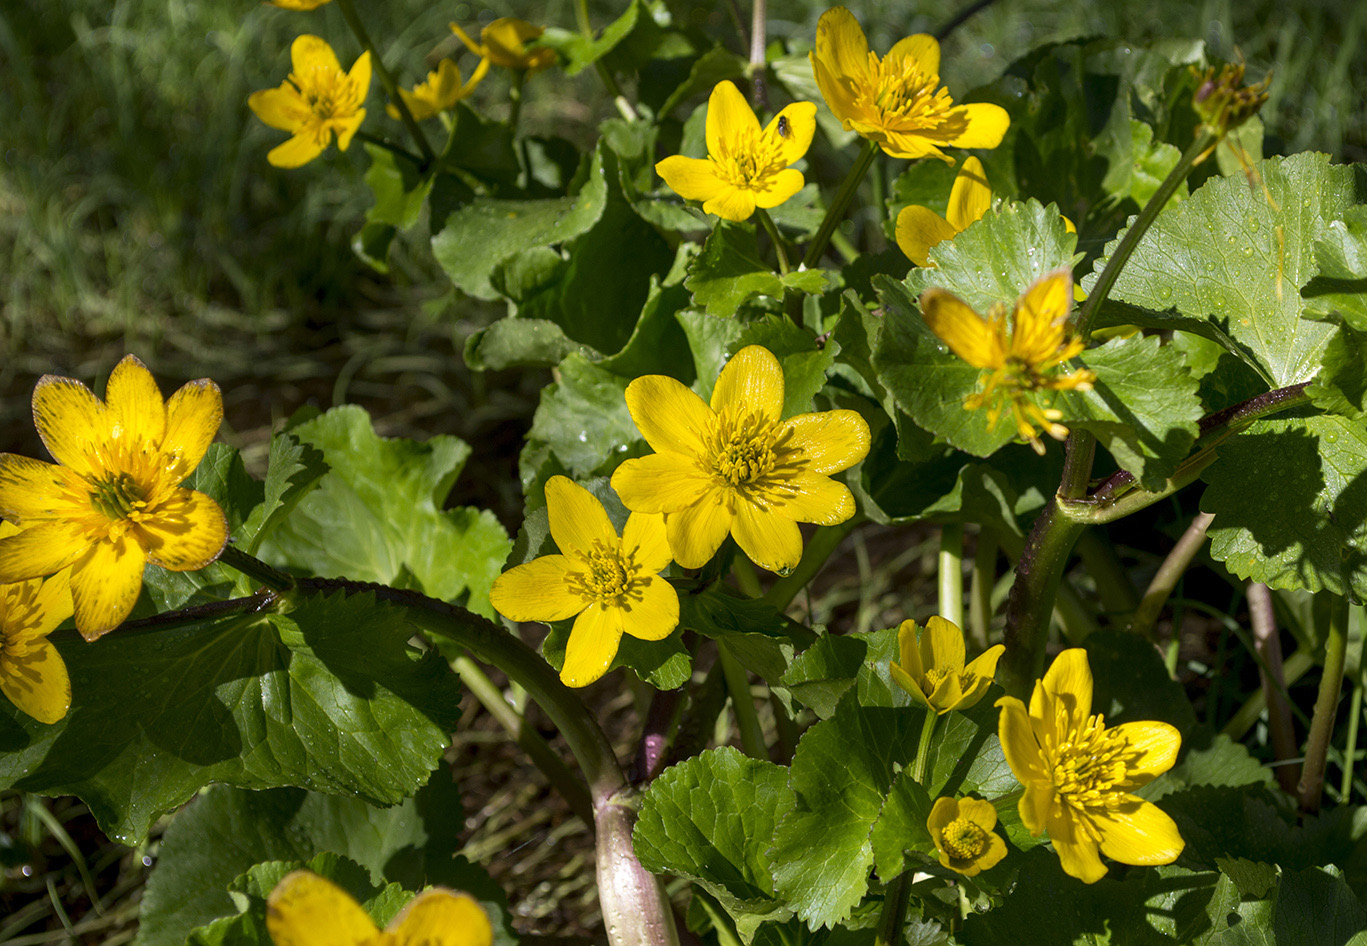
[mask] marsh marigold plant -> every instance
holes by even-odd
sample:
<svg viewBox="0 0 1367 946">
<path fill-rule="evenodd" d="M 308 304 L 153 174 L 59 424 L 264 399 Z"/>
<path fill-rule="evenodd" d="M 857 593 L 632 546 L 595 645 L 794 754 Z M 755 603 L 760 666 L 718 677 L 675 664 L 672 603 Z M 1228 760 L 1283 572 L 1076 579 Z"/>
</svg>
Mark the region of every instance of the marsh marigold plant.
<svg viewBox="0 0 1367 946">
<path fill-rule="evenodd" d="M 463 81 L 462 72 L 452 59 L 442 59 L 437 69 L 429 72 L 426 80 L 410 90 L 399 89 L 399 94 L 415 120 L 422 121 L 454 108 L 457 102 L 467 97 L 482 80 L 487 73 L 490 61 L 482 58 L 468 81 Z M 400 119 L 400 111 L 391 103 L 386 105 L 386 112 L 391 118 Z"/>
<path fill-rule="evenodd" d="M 928 33 L 902 38 L 882 60 L 869 49 L 865 34 L 853 15 L 842 6 L 824 12 L 818 24 L 814 50 L 809 56 L 819 88 L 828 106 L 844 127 L 876 143 L 891 157 L 911 159 L 932 156 L 953 163 L 941 148 L 994 148 L 999 145 L 1009 125 L 1008 113 L 996 104 L 982 103 L 955 106 L 947 90 L 939 86 L 940 44 Z"/>
<path fill-rule="evenodd" d="M 276 946 L 491 946 L 493 939 L 492 926 L 483 908 L 470 895 L 436 887 L 420 893 L 404 907 L 382 932 L 352 895 L 325 878 L 305 869 L 289 873 L 272 891 L 267 901 L 266 926 Z"/>
<path fill-rule="evenodd" d="M 1070 332 L 1068 320 L 1074 296 L 1070 269 L 1064 268 L 1048 273 L 1029 286 L 1016 303 L 1009 324 L 1004 307 L 994 306 L 984 318 L 951 292 L 937 288 L 928 289 L 919 297 L 925 324 L 961 359 L 987 373 L 982 390 L 966 397 L 963 405 L 970 410 L 986 408 L 990 425 L 995 426 L 1004 408 L 1009 408 L 1019 437 L 1041 454 L 1045 451 L 1036 431 L 1037 425 L 1057 440 L 1065 439 L 1068 433 L 1059 410 L 1037 406 L 1032 396 L 1041 391 L 1090 390 L 1095 375 L 1085 368 L 1062 373 L 1058 367 L 1084 350 L 1084 343 Z"/>
<path fill-rule="evenodd" d="M 612 485 L 628 508 L 645 513 L 664 513 L 670 549 L 680 565 L 696 569 L 709 561 L 730 533 L 751 561 L 771 571 L 785 572 L 795 567 L 802 555 L 801 521 L 833 526 L 850 518 L 856 510 L 850 489 L 830 476 L 860 462 L 869 450 L 870 432 L 865 420 L 852 410 L 836 410 L 781 418 L 784 396 L 783 370 L 774 355 L 761 346 L 748 346 L 736 354 L 722 370 L 713 389 L 710 404 L 675 379 L 657 374 L 635 379 L 625 389 L 630 416 L 655 454 L 625 461 L 612 476 Z"/>
<path fill-rule="evenodd" d="M 791 167 L 805 155 L 814 136 L 816 105 L 810 102 L 788 104 L 763 130 L 749 104 L 733 83 L 724 80 L 715 87 L 709 99 L 705 128 L 708 153 L 706 160 L 673 155 L 656 164 L 656 171 L 670 188 L 686 199 L 703 201 L 703 211 L 738 223 L 752 216 L 757 208 L 770 209 L 786 201 L 804 187 L 803 173 Z"/>
<path fill-rule="evenodd" d="M 1066 873 L 1091 884 L 1108 872 L 1099 854 L 1131 865 L 1161 865 L 1173 862 L 1185 846 L 1173 820 L 1155 805 L 1131 793 L 1173 766 L 1180 746 L 1180 734 L 1171 724 L 1154 721 L 1132 722 L 1108 728 L 1102 714 L 1092 714 L 1093 679 L 1084 649 L 1063 650 L 1034 688 L 1028 710 L 1022 701 L 1011 696 L 998 699 L 1000 742 L 1009 766 L 1026 791 L 1017 806 L 1023 823 L 1035 837 L 1046 831 Z"/>
<path fill-rule="evenodd" d="M 607 671 L 617 653 L 623 633 L 645 640 L 660 640 L 668 636 L 679 622 L 679 602 L 675 590 L 659 573 L 671 560 L 662 516 L 636 512 L 629 517 L 620 539 L 600 501 L 565 476 L 554 476 L 545 488 L 550 533 L 561 553 L 541 557 L 501 574 L 489 594 L 495 610 L 511 620 L 551 622 L 577 616 L 571 631 L 560 676 L 566 686 L 581 687 L 596 681 Z"/>
<path fill-rule="evenodd" d="M 70 707 L 72 694 L 68 672 L 60 655 L 47 638 L 73 611 L 68 572 L 64 570 L 45 580 L 37 579 L 0 585 L 0 691 L 21 711 L 43 723 L 53 723 L 65 717 Z M 0 539 L 12 536 L 20 531 L 12 523 L 0 523 Z"/>
<path fill-rule="evenodd" d="M 527 44 L 540 38 L 544 32 L 544 28 L 514 17 L 502 17 L 493 21 L 482 29 L 478 43 L 456 23 L 449 23 L 449 28 L 472 53 L 494 65 L 513 70 L 534 73 L 554 64 L 558 57 L 553 49 L 543 47 L 529 48 Z"/>
<path fill-rule="evenodd" d="M 927 829 L 937 850 L 941 865 L 966 876 L 972 877 L 994 866 L 1007 855 L 1006 842 L 994 831 L 997 821 L 996 808 L 989 802 L 982 799 L 942 797 L 935 801 L 927 821 Z"/>
<path fill-rule="evenodd" d="M 248 99 L 248 105 L 261 121 L 272 127 L 291 132 L 291 138 L 268 153 L 267 160 L 273 166 L 285 168 L 299 167 L 320 155 L 336 136 L 339 150 L 346 151 L 367 112 L 362 106 L 367 96 L 371 78 L 370 52 L 363 53 L 345 74 L 332 48 L 320 37 L 305 34 L 296 38 L 291 47 L 292 72 L 279 87 L 255 92 Z"/>
<path fill-rule="evenodd" d="M 188 382 L 165 402 L 150 372 L 131 354 L 118 364 L 109 378 L 104 403 L 77 380 L 49 375 L 40 379 L 33 394 L 33 414 L 39 435 L 57 465 L 11 454 L 0 454 L 0 514 L 24 530 L 0 541 L 0 584 L 48 576 L 68 567 L 77 629 L 91 640 L 121 624 L 136 603 L 147 562 L 174 571 L 198 570 L 218 558 L 227 541 L 227 522 L 221 509 L 208 495 L 179 486 L 200 463 L 222 420 L 222 399 L 217 385 L 206 379 Z"/>
<path fill-rule="evenodd" d="M 962 631 L 954 623 L 934 615 L 919 632 L 915 621 L 907 620 L 900 625 L 898 635 L 900 661 L 889 663 L 892 678 L 920 704 L 940 715 L 953 710 L 966 710 L 977 704 L 992 683 L 998 661 L 1005 649 L 1003 645 L 994 645 L 965 667 L 965 645 Z"/>
</svg>

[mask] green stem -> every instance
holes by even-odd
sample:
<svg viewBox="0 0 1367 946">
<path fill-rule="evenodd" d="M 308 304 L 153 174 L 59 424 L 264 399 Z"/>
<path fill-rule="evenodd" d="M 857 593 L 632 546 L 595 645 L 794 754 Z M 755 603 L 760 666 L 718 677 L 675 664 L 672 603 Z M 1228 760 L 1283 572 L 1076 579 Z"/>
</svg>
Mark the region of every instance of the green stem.
<svg viewBox="0 0 1367 946">
<path fill-rule="evenodd" d="M 1327 755 L 1337 712 L 1346 659 L 1347 633 L 1349 606 L 1346 598 L 1334 596 L 1328 622 L 1323 673 L 1306 744 L 1305 757 L 1299 788 L 1299 804 L 1302 812 L 1312 814 L 1318 811 L 1321 801 Z"/>
<path fill-rule="evenodd" d="M 1262 714 L 1266 706 L 1266 694 L 1261 688 L 1250 695 L 1220 731 L 1235 741 L 1241 740 Z M 1295 683 L 1315 665 L 1315 659 L 1306 649 L 1297 649 L 1283 664 L 1284 683 L 1288 687 Z"/>
<path fill-rule="evenodd" d="M 731 653 L 725 639 L 719 639 L 718 643 L 718 657 L 731 699 L 733 710 L 740 733 L 742 745 L 746 754 L 758 760 L 768 761 L 768 752 L 746 671 Z"/>
<path fill-rule="evenodd" d="M 1250 582 L 1247 587 L 1247 597 L 1254 652 L 1259 664 L 1260 686 L 1264 694 L 1268 713 L 1269 740 L 1272 746 L 1277 782 L 1288 795 L 1296 794 L 1300 774 L 1298 765 L 1293 762 L 1298 753 L 1299 745 L 1295 737 L 1294 723 L 1286 692 L 1282 655 L 1271 590 L 1261 582 Z"/>
<path fill-rule="evenodd" d="M 403 98 L 399 93 L 394 78 L 385 65 L 379 52 L 355 9 L 354 0 L 337 0 L 337 4 L 347 24 L 362 46 L 371 53 L 372 67 L 380 81 L 389 99 L 394 105 L 422 155 L 424 164 L 430 164 L 434 157 L 434 153 L 423 131 L 416 121 Z"/>
<path fill-rule="evenodd" d="M 620 88 L 611 73 L 601 60 L 594 62 L 595 70 L 621 116 L 629 122 L 635 122 L 639 117 L 634 108 L 622 93 Z M 575 0 L 575 17 L 580 32 L 590 44 L 595 41 L 595 33 L 592 27 L 588 9 L 587 0 Z"/>
<path fill-rule="evenodd" d="M 963 592 L 962 569 L 964 530 L 962 523 L 957 522 L 941 525 L 941 539 L 938 560 L 938 614 L 959 628 L 963 628 Z"/>
<path fill-rule="evenodd" d="M 523 98 L 522 94 L 526 76 L 525 70 L 514 70 L 512 77 L 509 93 L 510 101 L 510 109 L 508 123 L 510 133 L 515 135 L 519 121 Z"/>
<path fill-rule="evenodd" d="M 769 235 L 775 249 L 779 274 L 785 276 L 791 271 L 785 242 L 779 233 L 771 218 L 763 208 L 757 208 L 756 212 L 764 228 Z"/>
<path fill-rule="evenodd" d="M 381 147 L 408 161 L 420 169 L 424 166 L 421 158 L 399 145 L 386 139 L 361 131 L 357 131 L 354 136 L 357 140 Z"/>
<path fill-rule="evenodd" d="M 1090 291 L 1080 311 L 1076 326 L 1079 335 L 1084 341 L 1089 340 L 1093 319 L 1117 280 L 1124 266 L 1153 222 L 1166 206 L 1173 194 L 1190 173 L 1197 161 L 1209 147 L 1217 141 L 1217 136 L 1203 127 L 1194 140 L 1129 227 Z"/>
<path fill-rule="evenodd" d="M 901 946 L 905 941 L 903 933 L 910 894 L 911 871 L 904 871 L 887 885 L 875 940 L 875 946 Z"/>
<path fill-rule="evenodd" d="M 852 517 L 839 525 L 819 527 L 808 542 L 798 565 L 791 574 L 778 579 L 764 596 L 764 600 L 782 612 L 803 588 L 813 579 L 845 537 L 866 521 L 862 514 L 857 513 Z"/>
<path fill-rule="evenodd" d="M 1153 640 L 1153 625 L 1180 578 L 1204 543 L 1208 529 L 1214 515 L 1210 513 L 1199 513 L 1192 521 L 1182 536 L 1160 566 L 1150 583 L 1132 617 L 1129 628 L 1132 632 Z"/>
<path fill-rule="evenodd" d="M 593 805 L 583 781 L 571 771 L 549 745 L 510 704 L 504 695 L 475 662 L 461 655 L 451 663 L 464 685 L 516 743 L 525 751 L 553 788 L 560 792 L 572 810 L 587 825 L 592 826 L 594 821 Z"/>
<path fill-rule="evenodd" d="M 978 651 L 985 650 L 988 645 L 988 632 L 992 614 L 991 598 L 996 579 L 996 567 L 999 550 L 998 536 L 995 529 L 984 527 L 978 532 L 969 597 L 969 633 Z"/>
<path fill-rule="evenodd" d="M 936 724 L 939 718 L 939 714 L 930 709 L 926 709 L 920 739 L 917 745 L 917 750 L 911 771 L 912 780 L 924 787 L 929 750 Z"/>
<path fill-rule="evenodd" d="M 1350 712 L 1340 791 L 1340 804 L 1349 804 L 1353 781 L 1353 773 L 1356 762 L 1356 746 L 1362 709 L 1363 686 L 1360 679 L 1353 686 L 1350 702 Z"/>
<path fill-rule="evenodd" d="M 834 231 L 843 218 L 847 208 L 879 149 L 878 143 L 870 140 L 865 142 L 864 149 L 843 181 L 804 257 L 802 267 L 808 269 L 816 268 Z"/>
<path fill-rule="evenodd" d="M 1102 530 L 1091 530 L 1082 534 L 1077 541 L 1077 553 L 1093 583 L 1104 613 L 1110 615 L 1113 619 L 1129 615 L 1137 608 L 1140 600 L 1128 573 L 1111 543 Z"/>
<path fill-rule="evenodd" d="M 732 573 L 736 580 L 738 586 L 743 593 L 752 598 L 762 597 L 763 592 L 754 566 L 745 555 L 736 555 L 732 560 Z"/>
<path fill-rule="evenodd" d="M 749 60 L 747 74 L 752 80 L 751 105 L 757 111 L 765 109 L 767 102 L 765 79 L 767 32 L 767 0 L 752 0 L 752 13 Z"/>
<path fill-rule="evenodd" d="M 296 582 L 293 577 L 257 559 L 234 545 L 228 544 L 219 556 L 218 562 L 245 574 L 274 591 L 287 591 L 295 587 Z"/>
</svg>

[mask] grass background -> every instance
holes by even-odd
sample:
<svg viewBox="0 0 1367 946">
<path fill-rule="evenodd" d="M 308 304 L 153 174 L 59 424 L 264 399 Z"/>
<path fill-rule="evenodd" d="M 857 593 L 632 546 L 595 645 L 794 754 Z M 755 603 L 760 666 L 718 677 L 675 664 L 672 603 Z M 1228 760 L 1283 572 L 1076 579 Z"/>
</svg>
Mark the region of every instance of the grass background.
<svg viewBox="0 0 1367 946">
<path fill-rule="evenodd" d="M 347 66 L 359 51 L 335 9 L 296 14 L 247 0 L 5 0 L 0 10 L 0 449 L 41 456 L 28 416 L 31 385 L 46 371 L 77 377 L 97 388 L 125 351 L 143 357 L 168 391 L 185 379 L 209 375 L 226 393 L 225 437 L 259 463 L 273 425 L 302 404 L 362 403 L 388 435 L 458 434 L 476 447 L 455 499 L 493 508 L 512 529 L 520 509 L 514 458 L 545 377 L 535 372 L 472 376 L 459 360 L 464 336 L 501 312 L 450 297 L 419 233 L 401 240 L 390 276 L 369 272 L 350 252 L 366 204 L 363 150 L 335 151 L 294 172 L 270 168 L 264 155 L 283 135 L 258 123 L 245 106 L 250 91 L 277 85 L 288 70 L 288 46 L 298 32 L 314 32 L 331 40 Z M 1133 4 L 1063 0 L 998 0 L 966 21 L 944 45 L 944 78 L 959 93 L 987 81 L 1039 43 L 1098 33 L 1143 42 L 1162 37 L 1202 37 L 1215 58 L 1246 58 L 1251 79 L 1274 73 L 1266 119 L 1270 153 L 1321 149 L 1341 161 L 1367 161 L 1367 5 L 1355 0 L 1154 0 Z M 0 792 L 0 944 L 128 941 L 147 857 L 104 843 L 79 804 Z M 358 4 L 389 65 L 409 84 L 425 73 L 430 53 L 455 50 L 447 21 L 477 26 L 505 13 L 573 29 L 570 0 L 485 5 L 371 0 Z M 530 130 L 587 142 L 611 108 L 590 69 L 573 80 L 552 72 L 532 79 L 522 119 Z M 851 2 L 879 52 L 910 32 L 936 29 L 969 4 L 944 0 Z M 915 561 L 865 554 L 859 545 L 857 573 L 830 595 L 856 599 L 861 627 L 875 620 L 868 588 L 905 589 Z M 771 1 L 770 38 L 808 46 L 823 4 Z M 675 15 L 741 52 L 724 4 L 668 0 Z M 475 106 L 497 116 L 506 106 L 506 77 L 495 74 L 475 93 Z M 552 876 L 552 902 L 582 898 L 582 884 Z M 596 27 L 613 19 L 622 5 L 596 0 L 590 6 Z M 514 751 L 486 794 L 494 799 L 520 759 Z M 484 841 L 492 856 L 503 810 L 495 803 Z M 370 100 L 370 128 L 385 122 L 377 85 Z"/>
</svg>

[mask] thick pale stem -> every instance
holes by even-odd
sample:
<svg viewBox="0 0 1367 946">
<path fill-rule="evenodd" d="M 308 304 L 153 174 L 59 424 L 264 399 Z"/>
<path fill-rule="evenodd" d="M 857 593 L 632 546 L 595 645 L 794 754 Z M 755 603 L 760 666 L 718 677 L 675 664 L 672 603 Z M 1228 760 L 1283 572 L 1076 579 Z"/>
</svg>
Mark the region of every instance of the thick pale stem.
<svg viewBox="0 0 1367 946">
<path fill-rule="evenodd" d="M 988 631 L 992 614 L 991 596 L 996 580 L 996 568 L 999 546 L 996 529 L 983 528 L 978 533 L 969 598 L 969 634 L 979 652 L 988 647 Z"/>
<path fill-rule="evenodd" d="M 434 152 L 427 139 L 399 92 L 396 82 L 384 63 L 381 55 L 369 35 L 355 8 L 353 0 L 337 0 L 337 4 L 348 26 L 364 48 L 370 52 L 373 71 L 380 81 L 388 98 L 392 102 L 422 155 L 425 164 L 429 164 L 434 158 Z"/>
<path fill-rule="evenodd" d="M 1283 656 L 1276 624 L 1271 591 L 1264 583 L 1252 582 L 1246 587 L 1255 651 L 1259 658 L 1260 685 L 1264 694 L 1269 716 L 1268 727 L 1276 764 L 1274 769 L 1279 785 L 1289 794 L 1294 794 L 1299 780 L 1299 766 L 1287 761 L 1296 758 L 1298 750 L 1290 706 L 1285 697 L 1286 687 L 1283 668 Z"/>
<path fill-rule="evenodd" d="M 879 147 L 875 141 L 866 141 L 862 152 L 842 183 L 804 257 L 803 268 L 812 269 L 818 264 L 833 233 L 843 218 L 846 210 L 878 151 Z"/>
<path fill-rule="evenodd" d="M 1356 764 L 1356 748 L 1362 711 L 1363 687 L 1360 681 L 1354 684 L 1350 701 L 1350 712 L 1340 791 L 1340 803 L 1349 805 L 1353 784 L 1354 767 Z"/>
<path fill-rule="evenodd" d="M 949 523 L 941 526 L 941 540 L 938 561 L 938 612 L 940 616 L 962 629 L 964 625 L 963 618 L 963 595 L 962 566 L 964 531 L 962 523 Z"/>
<path fill-rule="evenodd" d="M 767 30 L 767 0 L 753 0 L 749 61 L 749 73 L 752 79 L 752 88 L 751 105 L 757 111 L 764 110 L 767 106 L 765 79 Z"/>
<path fill-rule="evenodd" d="M 1183 573 L 1204 543 L 1213 513 L 1198 513 L 1158 569 L 1145 592 L 1131 620 L 1130 631 L 1152 639 L 1154 623 Z"/>
<path fill-rule="evenodd" d="M 1305 752 L 1305 760 L 1299 787 L 1300 809 L 1309 815 L 1319 810 L 1321 800 L 1327 756 L 1336 716 L 1346 659 L 1347 627 L 1349 608 L 1346 598 L 1334 596 L 1330 612 L 1326 637 L 1324 667 Z"/>
<path fill-rule="evenodd" d="M 613 946 L 678 946 L 679 940 L 670 904 L 660 879 L 643 868 L 634 851 L 632 836 L 636 813 L 630 794 L 623 792 L 597 807 L 596 830 L 596 873 L 600 902 L 609 944 Z"/>
</svg>

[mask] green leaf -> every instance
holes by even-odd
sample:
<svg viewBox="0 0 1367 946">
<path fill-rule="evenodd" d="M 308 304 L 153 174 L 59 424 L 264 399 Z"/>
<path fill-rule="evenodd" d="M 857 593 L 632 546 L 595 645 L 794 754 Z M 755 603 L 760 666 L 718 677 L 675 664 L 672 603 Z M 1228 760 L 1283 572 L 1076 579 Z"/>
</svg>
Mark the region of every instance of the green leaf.
<svg viewBox="0 0 1367 946">
<path fill-rule="evenodd" d="M 719 45 L 707 51 L 693 63 L 687 79 L 672 91 L 657 112 L 657 120 L 664 120 L 679 105 L 696 95 L 710 93 L 716 85 L 723 81 L 739 81 L 744 78 L 747 61 Z"/>
<path fill-rule="evenodd" d="M 242 614 L 144 634 L 110 635 L 94 646 L 68 639 L 56 643 L 72 677 L 73 705 L 67 718 L 51 726 L 40 725 L 5 702 L 0 708 L 0 785 L 51 795 L 74 794 L 84 799 L 107 835 L 128 845 L 140 843 L 155 818 L 185 802 L 207 783 L 219 781 L 251 788 L 301 786 L 392 805 L 416 790 L 439 761 L 458 713 L 458 690 L 442 659 L 419 655 L 406 644 L 413 631 L 397 609 L 377 607 L 371 595 L 297 596 L 289 613 Z"/>
<path fill-rule="evenodd" d="M 472 333 L 465 340 L 464 359 L 467 366 L 475 371 L 498 370 L 514 367 L 552 367 L 573 352 L 590 358 L 593 350 L 570 339 L 559 325 L 547 319 L 527 318 L 504 318 Z"/>
<path fill-rule="evenodd" d="M 468 106 L 466 102 L 457 102 L 454 111 L 454 126 L 450 134 L 459 145 L 445 159 L 482 180 L 497 184 L 511 185 L 516 182 L 519 166 L 514 143 L 514 131 L 507 123 L 485 118 Z M 436 206 L 437 202 L 434 192 L 433 206 L 433 233 L 440 231 L 444 219 Z M 437 175 L 434 187 L 435 191 L 457 179 L 447 175 Z"/>
<path fill-rule="evenodd" d="M 1237 576 L 1282 589 L 1328 590 L 1340 595 L 1367 598 L 1367 431 L 1362 424 L 1336 415 L 1302 415 L 1260 420 L 1219 447 L 1219 459 L 1201 474 L 1208 486 L 1200 501 L 1202 510 L 1216 514 L 1211 529 L 1211 554 Z M 1276 502 L 1250 501 L 1250 489 L 1276 498 Z"/>
<path fill-rule="evenodd" d="M 661 690 L 677 689 L 690 679 L 692 668 L 692 656 L 682 641 L 681 629 L 677 628 L 668 637 L 657 641 L 641 640 L 625 634 L 621 637 L 618 650 L 607 672 L 624 667 L 632 671 L 641 681 Z M 550 632 L 541 644 L 542 654 L 550 665 L 558 672 L 563 668 L 566 648 L 574 621 L 570 619 L 549 624 Z"/>
<path fill-rule="evenodd" d="M 1204 413 L 1196 380 L 1188 373 L 1182 353 L 1154 337 L 1133 336 L 1115 339 L 1083 353 L 1079 360 L 1097 374 L 1092 390 L 1064 392 L 1054 400 L 1055 406 L 1064 411 L 1064 422 L 1070 427 L 1091 431 L 1116 460 L 1120 468 L 1133 474 L 1145 489 L 1159 489 L 1187 455 L 1199 431 L 1198 422 Z"/>
<path fill-rule="evenodd" d="M 1304 319 L 1306 301 L 1299 292 L 1317 274 L 1316 243 L 1332 221 L 1364 196 L 1366 187 L 1349 167 L 1330 166 L 1327 155 L 1306 153 L 1257 165 L 1264 186 L 1251 188 L 1242 176 L 1209 179 L 1190 199 L 1161 213 L 1142 239 L 1111 292 L 1116 299 L 1159 311 L 1175 309 L 1174 328 L 1211 322 L 1253 360 L 1276 388 L 1308 380 L 1318 367 L 1321 351 L 1333 333 L 1333 326 Z M 1095 278 L 1084 281 L 1090 291 Z M 1098 273 L 1106 261 L 1096 262 Z"/>
<path fill-rule="evenodd" d="M 641 439 L 628 411 L 624 392 L 629 380 L 601 368 L 578 355 L 570 355 L 561 363 L 559 380 L 543 389 L 524 452 L 538 444 L 547 445 L 569 475 L 577 479 L 607 474 L 629 455 L 629 447 Z M 523 474 L 524 486 L 529 482 L 529 471 L 524 464 Z"/>
<path fill-rule="evenodd" d="M 761 600 L 735 597 L 714 586 L 698 593 L 686 592 L 680 595 L 680 625 L 712 639 L 723 640 L 741 664 L 774 685 L 783 677 L 794 652 L 808 646 L 816 638 L 812 631 L 792 620 L 771 605 Z"/>
<path fill-rule="evenodd" d="M 1367 373 L 1363 370 L 1367 362 L 1367 336 L 1346 322 L 1331 338 L 1321 357 L 1321 369 L 1306 390 L 1313 403 L 1326 412 L 1337 414 L 1360 424 L 1367 416 Z"/>
<path fill-rule="evenodd" d="M 680 284 L 661 286 L 658 277 L 652 276 L 648 296 L 632 334 L 622 349 L 598 363 L 599 368 L 630 379 L 649 374 L 661 374 L 673 377 L 685 384 L 691 384 L 695 377 L 691 358 L 680 357 L 687 347 L 687 338 L 676 317 L 677 313 L 689 304 L 689 293 Z"/>
<path fill-rule="evenodd" d="M 754 225 L 721 220 L 706 241 L 703 251 L 692 262 L 685 285 L 693 294 L 693 302 L 709 315 L 730 318 L 752 297 L 762 295 L 781 300 L 786 288 L 813 295 L 821 293 L 827 286 L 826 276 L 823 270 L 794 271 L 781 276 L 759 258 L 758 244 Z"/>
<path fill-rule="evenodd" d="M 1275 785 L 1271 770 L 1252 757 L 1246 747 L 1223 734 L 1212 735 L 1208 730 L 1198 730 L 1191 734 L 1184 734 L 1183 752 L 1177 764 L 1141 790 L 1139 794 L 1152 801 L 1195 786 L 1213 786 L 1238 787 L 1247 785 L 1271 790 Z"/>
<path fill-rule="evenodd" d="M 1325 944 L 1351 944 L 1359 946 L 1367 942 L 1367 910 L 1345 882 L 1339 870 L 1332 865 L 1284 873 L 1278 891 L 1274 932 L 1278 946 L 1321 946 Z"/>
<path fill-rule="evenodd" d="M 1341 218 L 1330 223 L 1315 243 L 1315 257 L 1319 273 L 1302 291 L 1307 313 L 1325 317 L 1337 314 L 1360 332 L 1367 332 L 1367 207 L 1357 206 L 1346 211 Z"/>
<path fill-rule="evenodd" d="M 441 435 L 424 442 L 377 437 L 364 409 L 345 405 L 292 428 L 290 434 L 320 451 L 331 470 L 262 545 L 263 557 L 320 576 L 416 587 L 434 597 L 451 602 L 467 594 L 471 610 L 491 617 L 488 593 L 511 544 L 493 513 L 467 508 L 442 509 L 470 451 L 458 438 Z"/>
<path fill-rule="evenodd" d="M 1108 725 L 1151 720 L 1170 723 L 1184 736 L 1196 725 L 1196 717 L 1182 686 L 1171 678 L 1160 656 L 1151 643 L 1135 634 L 1113 629 L 1105 629 L 1089 635 L 1084 644 L 1094 681 L 1093 713 L 1104 713 Z"/>
<path fill-rule="evenodd" d="M 797 656 L 781 679 L 782 685 L 800 702 L 809 707 L 822 719 L 828 719 L 834 714 L 842 697 L 854 684 L 868 651 L 868 643 L 860 637 L 843 635 L 823 634 L 815 643 Z"/>
<path fill-rule="evenodd" d="M 420 176 L 417 167 L 406 159 L 401 160 L 391 150 L 367 142 L 364 146 L 372 161 L 364 179 L 376 200 L 367 212 L 365 223 L 353 242 L 353 248 L 361 259 L 380 272 L 388 272 L 389 249 L 398 231 L 407 229 L 416 223 L 432 188 L 433 178 Z"/>
<path fill-rule="evenodd" d="M 774 862 L 771 847 L 776 824 L 792 807 L 794 800 L 786 769 L 766 761 L 752 760 L 730 746 L 710 750 L 669 768 L 647 789 L 633 834 L 637 855 L 647 870 L 683 876 L 699 884 L 731 914 L 743 942 L 749 943 L 760 923 L 769 920 L 786 920 L 793 912 L 776 897 L 771 872 Z"/>
<path fill-rule="evenodd" d="M 871 831 L 871 841 L 876 872 L 885 885 L 909 868 L 907 852 L 918 852 L 935 857 L 935 847 L 927 826 L 932 800 L 923 787 L 910 778 L 910 769 L 904 769 L 897 778 Z"/>
<path fill-rule="evenodd" d="M 574 76 L 609 53 L 630 34 L 636 26 L 642 12 L 639 0 L 631 0 L 623 14 L 605 28 L 597 38 L 588 38 L 581 34 L 557 29 L 548 29 L 541 39 L 543 44 L 557 50 L 565 60 L 563 68 L 567 75 Z"/>
<path fill-rule="evenodd" d="M 271 442 L 262 502 L 253 509 L 241 532 L 248 554 L 255 554 L 261 543 L 279 523 L 285 520 L 303 497 L 313 490 L 329 469 L 321 452 L 311 445 L 302 443 L 288 431 L 274 435 Z"/>
</svg>

